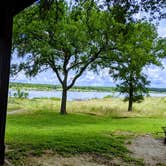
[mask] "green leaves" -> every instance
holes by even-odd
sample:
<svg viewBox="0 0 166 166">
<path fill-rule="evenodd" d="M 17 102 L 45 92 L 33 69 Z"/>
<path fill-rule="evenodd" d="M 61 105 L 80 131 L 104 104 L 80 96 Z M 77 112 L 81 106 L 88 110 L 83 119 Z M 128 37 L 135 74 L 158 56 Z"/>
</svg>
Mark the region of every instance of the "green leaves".
<svg viewBox="0 0 166 166">
<path fill-rule="evenodd" d="M 108 61 L 103 62 L 103 67 L 108 67 L 110 70 L 110 74 L 115 81 L 120 81 L 117 85 L 117 90 L 123 94 L 125 94 L 125 101 L 128 101 L 130 98 L 134 102 L 139 102 L 143 100 L 144 95 L 148 95 L 148 90 L 147 86 L 151 83 L 147 80 L 147 76 L 143 73 L 143 69 L 147 66 L 151 64 L 160 65 L 160 61 L 159 57 L 163 56 L 164 52 L 164 40 L 157 38 L 157 34 L 156 29 L 154 25 L 147 22 L 142 22 L 130 22 L 126 24 L 120 24 L 117 27 L 121 29 L 120 33 L 117 32 L 115 40 L 116 49 L 110 52 L 110 56 L 107 55 Z M 117 30 L 119 29 L 114 29 Z"/>
<path fill-rule="evenodd" d="M 153 5 L 147 0 L 145 4 L 141 1 L 142 6 L 135 1 L 130 1 L 120 0 L 118 4 L 117 1 L 82 1 L 76 1 L 69 3 L 61 0 L 59 1 L 42 1 L 41 3 L 42 7 L 38 4 L 36 4 L 16 16 L 14 20 L 13 37 L 13 50 L 17 50 L 18 56 L 24 58 L 24 62 L 18 66 L 14 65 L 14 70 L 24 70 L 28 76 L 34 76 L 39 73 L 50 68 L 55 72 L 61 84 L 66 84 L 69 90 L 86 69 L 90 69 L 97 70 L 98 65 L 110 68 L 110 74 L 116 81 L 120 80 L 119 87 L 120 91 L 128 95 L 131 84 L 134 91 L 134 95 L 140 100 L 142 95 L 146 93 L 146 87 L 149 83 L 146 78 L 147 78 L 142 72 L 143 68 L 151 64 L 161 65 L 159 59 L 165 56 L 166 40 L 157 38 L 156 26 L 145 21 L 139 21 L 134 18 L 138 11 L 152 11 L 157 12 L 156 3 L 155 1 Z M 43 9 L 47 11 L 42 18 L 39 13 Z"/>
<path fill-rule="evenodd" d="M 41 72 L 50 68 L 54 71 L 58 78 L 61 84 L 66 84 L 68 89 L 72 87 L 77 79 L 79 78 L 86 69 L 88 69 L 91 64 L 102 55 L 108 45 L 108 41 L 107 39 L 110 34 L 110 26 L 111 22 L 107 18 L 108 14 L 107 11 L 101 11 L 97 5 L 91 1 L 87 1 L 82 4 L 82 6 L 72 5 L 70 7 L 68 3 L 61 1 L 52 2 L 45 16 L 41 18 L 39 13 L 40 5 L 37 4 L 27 9 L 15 17 L 14 24 L 13 50 L 16 50 L 18 56 L 24 58 L 24 62 L 19 65 L 18 67 L 14 66 L 15 70 L 24 70 L 27 76 L 34 76 Z M 106 23 L 102 22 L 107 19 Z M 73 77 L 71 80 L 71 72 Z M 70 80 L 68 79 L 70 76 Z"/>
</svg>

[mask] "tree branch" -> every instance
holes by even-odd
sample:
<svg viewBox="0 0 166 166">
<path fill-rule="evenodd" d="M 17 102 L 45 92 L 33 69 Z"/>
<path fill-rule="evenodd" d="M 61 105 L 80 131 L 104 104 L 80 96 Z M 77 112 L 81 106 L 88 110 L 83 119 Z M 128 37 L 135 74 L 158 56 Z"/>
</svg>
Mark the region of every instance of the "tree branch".
<svg viewBox="0 0 166 166">
<path fill-rule="evenodd" d="M 63 86 L 63 82 L 61 78 L 57 68 L 55 67 L 52 68 L 53 70 L 56 74 L 58 78 L 58 79 Z"/>
<path fill-rule="evenodd" d="M 68 90 L 74 85 L 76 81 L 82 74 L 92 62 L 93 62 L 98 58 L 100 53 L 102 52 L 103 48 L 102 48 L 96 53 L 95 54 L 83 67 L 82 67 L 78 73 L 79 74 L 76 74 L 71 83 L 68 87 L 67 85 L 67 90 Z"/>
<path fill-rule="evenodd" d="M 61 78 L 57 68 L 54 63 L 50 58 L 48 61 L 48 63 L 52 69 L 56 74 L 58 79 L 63 86 L 63 83 L 62 78 Z"/>
<path fill-rule="evenodd" d="M 64 53 L 64 58 L 63 69 L 64 73 L 67 73 L 69 70 L 68 71 L 67 66 L 71 57 L 71 53 L 65 50 L 63 51 Z"/>
<path fill-rule="evenodd" d="M 83 64 L 83 62 L 79 62 L 75 63 L 67 69 L 69 71 L 75 67 L 79 65 Z"/>
</svg>

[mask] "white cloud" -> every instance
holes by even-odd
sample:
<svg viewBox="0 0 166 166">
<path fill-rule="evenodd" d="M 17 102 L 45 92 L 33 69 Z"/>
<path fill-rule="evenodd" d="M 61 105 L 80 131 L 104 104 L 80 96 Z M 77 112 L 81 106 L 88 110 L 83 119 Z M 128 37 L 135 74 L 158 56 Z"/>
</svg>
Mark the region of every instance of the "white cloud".
<svg viewBox="0 0 166 166">
<path fill-rule="evenodd" d="M 159 36 L 164 37 L 166 37 L 166 20 L 162 20 L 159 25 L 158 28 L 158 30 Z"/>
<path fill-rule="evenodd" d="M 145 70 L 144 68 L 144 71 L 147 75 L 148 76 L 148 80 L 152 81 L 151 82 L 151 86 L 154 87 L 166 87 L 166 59 L 162 61 L 163 65 L 163 68 L 154 66 L 155 65 L 151 65 L 151 66 L 146 68 Z"/>
<path fill-rule="evenodd" d="M 108 69 L 104 69 L 99 71 L 99 74 L 93 73 L 92 71 L 88 71 L 83 74 L 76 82 L 76 85 L 87 86 L 115 86 L 115 83 L 108 73 Z M 19 73 L 17 77 L 13 78 L 10 79 L 10 81 L 22 82 L 27 83 L 36 83 L 55 84 L 59 84 L 59 82 L 55 74 L 51 71 L 47 71 L 37 75 L 36 77 L 29 79 L 31 78 L 27 78 L 23 72 Z M 158 67 L 153 66 L 147 67 L 144 71 L 147 75 L 149 80 L 151 81 L 151 86 L 154 87 L 166 87 L 166 60 L 163 60 L 164 69 L 162 69 Z M 72 79 L 72 74 L 71 77 Z"/>
<path fill-rule="evenodd" d="M 108 71 L 110 70 L 106 69 L 102 69 L 104 70 L 100 70 L 98 75 L 90 71 L 85 72 L 76 82 L 76 85 L 97 86 L 115 86 L 115 84 L 113 80 L 110 76 Z M 19 73 L 19 75 L 14 78 L 10 78 L 10 81 L 22 82 L 31 83 L 38 83 L 55 84 L 59 84 L 59 82 L 55 74 L 50 70 L 46 71 L 48 72 L 44 72 L 40 74 L 39 73 L 36 77 L 29 79 L 31 78 L 27 78 L 23 72 Z M 166 87 L 166 60 L 163 60 L 163 64 L 165 67 L 163 70 L 160 68 L 152 66 L 149 67 L 144 70 L 145 72 L 148 76 L 148 78 L 151 82 L 151 86 L 156 87 Z M 162 20 L 159 25 L 158 30 L 158 32 L 161 37 L 166 37 L 166 20 Z M 17 63 L 18 61 L 15 54 L 13 54 L 12 62 L 13 62 Z M 73 77 L 72 73 L 69 78 L 70 79 L 74 78 Z"/>
</svg>

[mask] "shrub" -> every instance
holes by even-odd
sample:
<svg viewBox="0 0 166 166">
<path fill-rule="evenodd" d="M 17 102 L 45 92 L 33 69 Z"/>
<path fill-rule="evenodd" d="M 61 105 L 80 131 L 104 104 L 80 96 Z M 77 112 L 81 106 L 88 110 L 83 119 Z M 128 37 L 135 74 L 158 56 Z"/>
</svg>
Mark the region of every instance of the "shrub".
<svg viewBox="0 0 166 166">
<path fill-rule="evenodd" d="M 28 98 L 28 94 L 29 96 L 28 92 L 21 91 L 21 89 L 19 88 L 17 88 L 15 93 L 13 95 L 14 97 L 22 99 L 23 98 Z"/>
</svg>

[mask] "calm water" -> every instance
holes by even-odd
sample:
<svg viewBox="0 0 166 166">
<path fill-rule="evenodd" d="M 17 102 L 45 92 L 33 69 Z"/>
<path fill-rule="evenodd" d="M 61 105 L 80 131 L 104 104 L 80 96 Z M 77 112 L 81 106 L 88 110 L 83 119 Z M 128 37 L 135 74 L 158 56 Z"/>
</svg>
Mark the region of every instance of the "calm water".
<svg viewBox="0 0 166 166">
<path fill-rule="evenodd" d="M 86 100 L 96 98 L 104 98 L 105 96 L 112 95 L 115 97 L 124 97 L 118 93 L 116 93 L 112 94 L 111 92 L 81 92 L 69 91 L 68 94 L 68 100 Z M 59 91 L 39 91 L 31 90 L 26 92 L 30 93 L 29 94 L 28 98 L 40 98 L 44 97 L 48 98 L 52 97 L 61 98 L 61 93 L 63 92 Z M 157 97 L 162 97 L 166 96 L 166 93 L 150 93 L 150 96 Z M 13 90 L 9 90 L 9 95 L 12 96 L 15 91 Z"/>
</svg>

